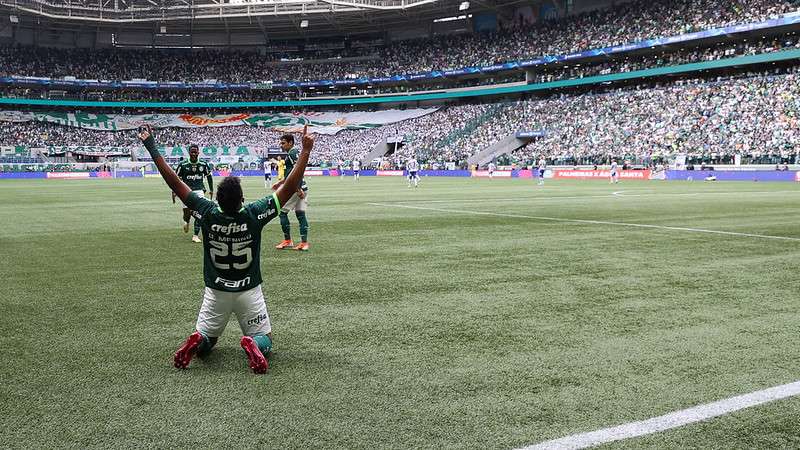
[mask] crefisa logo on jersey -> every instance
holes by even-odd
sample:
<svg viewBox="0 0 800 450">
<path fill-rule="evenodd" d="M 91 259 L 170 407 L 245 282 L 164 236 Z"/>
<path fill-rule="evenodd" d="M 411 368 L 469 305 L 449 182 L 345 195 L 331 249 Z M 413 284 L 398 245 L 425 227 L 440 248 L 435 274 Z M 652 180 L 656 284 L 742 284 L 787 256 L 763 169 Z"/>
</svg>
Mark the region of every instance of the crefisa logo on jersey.
<svg viewBox="0 0 800 450">
<path fill-rule="evenodd" d="M 276 209 L 272 208 L 263 213 L 258 215 L 257 218 L 257 219 L 261 220 L 266 218 L 276 213 Z"/>
<path fill-rule="evenodd" d="M 243 232 L 248 231 L 247 223 L 239 224 L 232 222 L 227 225 L 223 225 L 215 224 L 211 226 L 211 230 L 218 233 L 223 234 L 227 234 Z"/>
</svg>

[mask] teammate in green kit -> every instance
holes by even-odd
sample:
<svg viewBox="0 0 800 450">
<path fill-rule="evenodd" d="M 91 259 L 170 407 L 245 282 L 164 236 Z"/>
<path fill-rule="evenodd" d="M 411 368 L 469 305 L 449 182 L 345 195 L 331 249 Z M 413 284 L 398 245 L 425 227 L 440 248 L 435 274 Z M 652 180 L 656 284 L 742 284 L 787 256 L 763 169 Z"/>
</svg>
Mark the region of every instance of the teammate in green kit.
<svg viewBox="0 0 800 450">
<path fill-rule="evenodd" d="M 199 161 L 199 147 L 193 144 L 189 148 L 189 161 L 181 161 L 177 166 L 175 171 L 179 178 L 194 192 L 204 198 L 206 190 L 204 185 L 203 178 L 207 179 L 210 196 L 213 198 L 213 185 L 212 170 L 209 164 L 204 161 Z M 183 208 L 183 231 L 188 233 L 191 214 L 190 208 Z M 194 242 L 201 242 L 199 234 L 200 228 L 199 222 L 195 218 L 194 229 L 192 240 Z M 176 195 L 173 191 L 172 200 L 175 204 Z"/>
<path fill-rule="evenodd" d="M 268 368 L 267 358 L 272 348 L 271 325 L 261 287 L 262 281 L 260 266 L 261 232 L 264 226 L 277 215 L 281 208 L 300 188 L 303 174 L 315 139 L 303 130 L 302 147 L 294 164 L 299 169 L 290 174 L 282 185 L 271 194 L 254 202 L 245 204 L 239 177 L 226 177 L 217 187 L 217 204 L 192 190 L 166 163 L 157 150 L 155 141 L 149 126 L 140 130 L 139 135 L 165 181 L 175 194 L 192 212 L 202 228 L 205 290 L 203 302 L 198 315 L 196 329 L 175 353 L 174 364 L 176 368 L 186 368 L 194 356 L 208 354 L 224 330 L 231 313 L 235 313 L 243 334 L 240 343 L 248 358 L 250 368 L 256 373 L 265 373 Z"/>
<path fill-rule="evenodd" d="M 282 230 L 284 234 L 284 240 L 277 245 L 275 249 L 286 249 L 294 247 L 295 250 L 305 251 L 309 251 L 308 236 L 308 222 L 306 214 L 307 206 L 307 194 L 308 188 L 303 178 L 300 186 L 289 200 L 285 202 L 279 216 Z M 284 134 L 280 139 L 280 148 L 287 153 L 285 160 L 285 169 L 286 173 L 291 173 L 296 164 L 299 152 L 294 145 L 294 136 L 291 134 Z M 293 209 L 299 224 L 299 229 L 301 241 L 296 247 L 291 238 L 290 224 L 288 214 Z M 279 183 L 274 186 L 281 186 Z M 304 173 L 305 168 L 301 169 Z"/>
</svg>

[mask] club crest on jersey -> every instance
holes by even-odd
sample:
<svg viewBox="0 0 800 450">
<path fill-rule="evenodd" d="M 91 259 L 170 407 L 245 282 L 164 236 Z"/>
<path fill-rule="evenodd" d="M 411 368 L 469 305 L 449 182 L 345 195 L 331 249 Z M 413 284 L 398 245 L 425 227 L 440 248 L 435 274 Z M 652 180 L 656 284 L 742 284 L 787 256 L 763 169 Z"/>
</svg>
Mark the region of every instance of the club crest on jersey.
<svg viewBox="0 0 800 450">
<path fill-rule="evenodd" d="M 244 232 L 248 230 L 247 223 L 239 224 L 232 222 L 227 225 L 223 225 L 215 224 L 211 226 L 211 230 L 218 233 L 223 234 L 228 234 L 235 233 Z"/>
<path fill-rule="evenodd" d="M 197 167 L 196 166 L 192 166 L 192 171 L 195 172 L 197 171 Z"/>
</svg>

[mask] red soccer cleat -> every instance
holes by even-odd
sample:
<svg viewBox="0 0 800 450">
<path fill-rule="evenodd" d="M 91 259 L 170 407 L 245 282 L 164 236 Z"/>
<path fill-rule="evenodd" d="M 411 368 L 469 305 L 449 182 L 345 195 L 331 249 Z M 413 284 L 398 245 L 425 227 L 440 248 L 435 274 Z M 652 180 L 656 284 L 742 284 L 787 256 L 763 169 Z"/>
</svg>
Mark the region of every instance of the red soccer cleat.
<svg viewBox="0 0 800 450">
<path fill-rule="evenodd" d="M 196 331 L 190 335 L 183 344 L 176 352 L 174 358 L 174 367 L 185 370 L 196 353 L 198 348 L 204 339 L 203 335 L 199 332 Z"/>
<path fill-rule="evenodd" d="M 285 240 L 281 242 L 275 247 L 275 248 L 280 250 L 293 247 L 294 246 L 292 240 Z"/>
<path fill-rule="evenodd" d="M 248 358 L 250 368 L 257 374 L 265 374 L 269 366 L 267 359 L 264 356 L 253 338 L 249 336 L 242 336 L 240 343 Z"/>
<path fill-rule="evenodd" d="M 302 251 L 309 251 L 309 246 L 308 242 L 302 242 L 296 246 L 295 249 L 295 250 Z"/>
</svg>

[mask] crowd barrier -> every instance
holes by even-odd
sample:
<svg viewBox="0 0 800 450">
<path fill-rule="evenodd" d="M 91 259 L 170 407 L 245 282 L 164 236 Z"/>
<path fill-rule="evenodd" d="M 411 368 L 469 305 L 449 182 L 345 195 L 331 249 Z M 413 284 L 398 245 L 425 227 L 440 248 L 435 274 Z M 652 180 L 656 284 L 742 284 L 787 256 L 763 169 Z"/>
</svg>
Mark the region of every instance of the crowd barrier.
<svg viewBox="0 0 800 450">
<path fill-rule="evenodd" d="M 734 171 L 712 170 L 708 171 L 696 170 L 692 171 L 682 170 L 667 170 L 666 177 L 667 180 L 703 180 L 710 176 L 715 176 L 717 181 L 731 181 L 782 182 L 791 182 L 800 181 L 800 172 L 792 171 L 763 170 L 753 171 Z"/>
<path fill-rule="evenodd" d="M 623 180 L 646 180 L 655 179 L 701 181 L 712 175 L 719 181 L 800 182 L 800 171 L 752 170 L 668 170 L 664 172 L 652 172 L 648 170 L 621 170 L 618 177 Z M 110 172 L 0 172 L 0 179 L 79 179 L 102 178 L 140 178 L 144 175 L 138 171 L 117 171 L 116 173 Z M 596 179 L 601 180 L 610 178 L 609 170 L 593 170 L 547 169 L 545 178 L 587 180 Z M 464 177 L 489 178 L 488 170 L 423 170 L 418 172 L 421 177 Z M 535 172 L 530 170 L 499 170 L 493 172 L 492 178 L 532 178 L 537 176 Z M 235 171 L 214 171 L 214 176 L 221 177 L 232 175 L 243 177 L 263 177 L 263 170 L 239 170 Z M 361 170 L 360 176 L 385 176 L 404 177 L 408 175 L 408 171 L 398 170 Z M 340 172 L 335 169 L 311 169 L 306 171 L 306 176 L 339 176 Z M 145 172 L 144 177 L 161 178 L 157 172 Z M 353 170 L 343 170 L 345 176 L 353 176 Z"/>
</svg>

